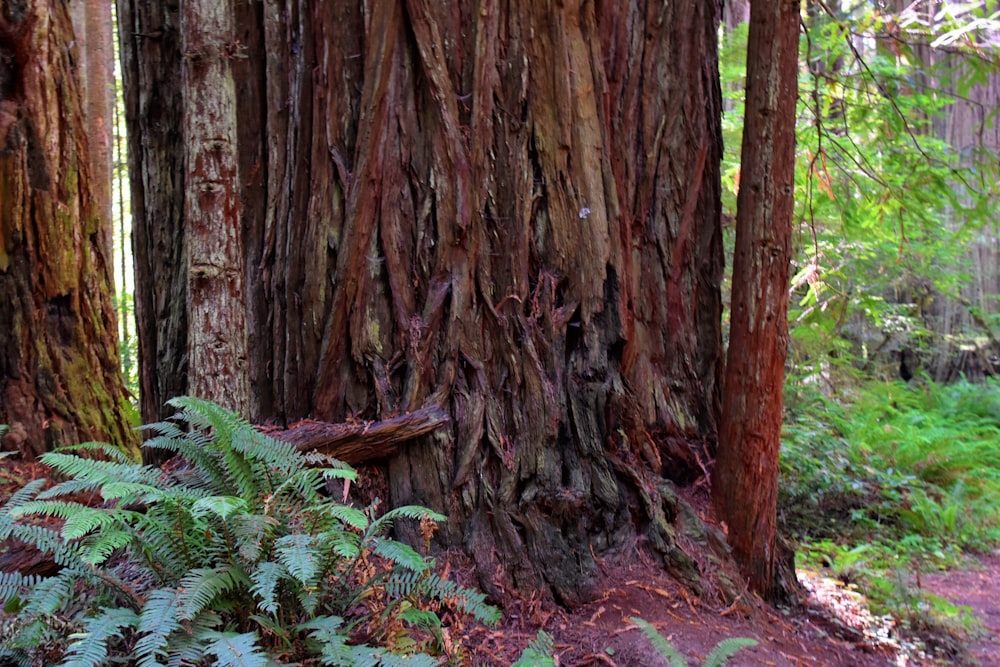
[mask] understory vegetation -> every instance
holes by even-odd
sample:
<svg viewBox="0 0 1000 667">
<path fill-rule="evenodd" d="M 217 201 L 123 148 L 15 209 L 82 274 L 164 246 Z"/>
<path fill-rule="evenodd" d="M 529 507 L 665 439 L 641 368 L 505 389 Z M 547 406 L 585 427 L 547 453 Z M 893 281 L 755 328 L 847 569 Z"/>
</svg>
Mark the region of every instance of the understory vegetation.
<svg viewBox="0 0 1000 667">
<path fill-rule="evenodd" d="M 916 633 L 951 650 L 979 629 L 975 620 L 961 608 L 920 589 L 921 574 L 962 564 L 965 553 L 986 552 L 1000 544 L 1000 383 L 995 378 L 983 383 L 936 384 L 925 379 L 911 382 L 870 382 L 835 397 L 826 396 L 810 383 L 791 391 L 783 451 L 783 477 L 780 517 L 787 531 L 798 540 L 799 566 L 828 570 L 846 584 L 855 585 L 865 593 L 876 613 L 890 613 Z"/>
<path fill-rule="evenodd" d="M 184 463 L 167 469 L 139 465 L 109 446 L 89 445 L 45 455 L 44 462 L 67 480 L 43 491 L 45 480 L 32 482 L 13 495 L 0 511 L 0 540 L 12 537 L 52 555 L 58 570 L 49 576 L 0 573 L 0 599 L 13 619 L 0 636 L 0 657 L 22 664 L 58 664 L 68 667 L 126 662 L 142 666 L 194 664 L 253 667 L 309 660 L 320 665 L 432 667 L 444 659 L 461 663 L 461 648 L 449 642 L 443 618 L 467 614 L 484 623 L 495 623 L 500 615 L 482 593 L 462 588 L 436 574 L 432 562 L 407 545 L 387 537 L 394 521 L 417 521 L 428 541 L 442 516 L 419 506 L 398 507 L 379 515 L 376 504 L 362 509 L 324 493 L 328 480 L 352 481 L 356 471 L 320 454 L 300 454 L 292 446 L 270 438 L 219 406 L 192 397 L 171 401 L 178 412 L 175 421 L 148 426 L 155 436 L 148 444 L 182 455 Z"/>
</svg>

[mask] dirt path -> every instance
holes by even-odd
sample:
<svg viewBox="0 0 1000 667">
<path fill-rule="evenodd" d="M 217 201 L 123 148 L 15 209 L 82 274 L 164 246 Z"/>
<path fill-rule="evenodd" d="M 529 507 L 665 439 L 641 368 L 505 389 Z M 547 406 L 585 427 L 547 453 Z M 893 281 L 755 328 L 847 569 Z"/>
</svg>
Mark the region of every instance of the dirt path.
<svg viewBox="0 0 1000 667">
<path fill-rule="evenodd" d="M 954 604 L 969 607 L 973 613 L 983 624 L 983 635 L 970 645 L 970 655 L 984 667 L 1000 666 L 1000 551 L 980 558 L 981 569 L 963 569 L 922 577 L 921 586 L 932 593 L 948 599 Z"/>
</svg>

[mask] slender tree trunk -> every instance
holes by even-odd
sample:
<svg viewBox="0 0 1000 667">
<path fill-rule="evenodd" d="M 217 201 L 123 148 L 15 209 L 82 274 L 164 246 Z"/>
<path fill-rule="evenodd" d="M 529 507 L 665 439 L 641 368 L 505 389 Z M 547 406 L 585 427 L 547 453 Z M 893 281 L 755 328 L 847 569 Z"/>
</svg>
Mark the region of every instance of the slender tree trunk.
<svg viewBox="0 0 1000 667">
<path fill-rule="evenodd" d="M 87 138 L 91 189 L 97 214 L 104 223 L 106 238 L 105 256 L 112 257 L 113 236 L 112 187 L 112 148 L 111 141 L 113 116 L 114 82 L 111 4 L 106 0 L 86 0 L 69 3 L 75 38 L 74 54 L 76 70 L 79 74 Z"/>
<path fill-rule="evenodd" d="M 2 445 L 34 456 L 54 447 L 95 439 L 129 447 L 136 441 L 118 411 L 127 397 L 118 364 L 116 327 L 111 299 L 112 283 L 107 229 L 112 220 L 102 217 L 93 193 L 82 98 L 68 48 L 75 38 L 65 3 L 42 0 L 34 3 L 5 3 L 0 14 L 0 255 L 0 405 L 0 422 L 12 427 Z"/>
<path fill-rule="evenodd" d="M 787 317 L 791 224 L 794 206 L 795 126 L 800 3 L 795 0 L 752 0 L 748 43 L 747 88 L 741 171 L 741 187 L 738 193 L 730 339 L 726 368 L 718 455 L 712 490 L 720 518 L 726 522 L 733 553 L 755 591 L 772 600 L 785 594 L 779 571 L 779 546 L 775 537 L 784 372 L 788 340 Z"/>
<path fill-rule="evenodd" d="M 178 11 L 167 3 L 118 0 L 117 10 L 128 137 L 128 158 L 131 188 L 130 199 L 133 224 L 133 248 L 141 414 L 144 422 L 158 421 L 170 415 L 165 402 L 170 398 L 188 393 L 187 264 L 184 235 L 185 158 L 182 127 L 183 75 Z"/>
<path fill-rule="evenodd" d="M 181 0 L 181 26 L 184 49 L 184 92 L 183 123 L 186 152 L 185 179 L 184 240 L 187 247 L 188 381 L 190 394 L 214 401 L 245 416 L 250 416 L 249 381 L 247 374 L 247 345 L 242 228 L 236 128 L 237 101 L 230 61 L 243 55 L 234 37 L 232 3 L 225 0 Z"/>
</svg>

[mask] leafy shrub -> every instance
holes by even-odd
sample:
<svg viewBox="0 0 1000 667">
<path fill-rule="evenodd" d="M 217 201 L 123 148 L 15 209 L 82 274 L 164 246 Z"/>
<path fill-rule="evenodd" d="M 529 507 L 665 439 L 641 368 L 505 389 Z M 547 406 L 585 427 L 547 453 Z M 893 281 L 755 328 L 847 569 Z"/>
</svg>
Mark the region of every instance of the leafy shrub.
<svg viewBox="0 0 1000 667">
<path fill-rule="evenodd" d="M 62 452 L 46 454 L 42 460 L 69 480 L 42 492 L 42 481 L 27 484 L 0 509 L 0 540 L 12 536 L 51 554 L 61 569 L 51 577 L 0 573 L 0 599 L 18 618 L 0 644 L 8 657 L 24 661 L 55 618 L 63 618 L 73 632 L 62 666 L 99 665 L 122 655 L 141 666 L 191 664 L 260 666 L 311 658 L 326 665 L 430 667 L 437 664 L 413 638 L 442 624 L 435 610 L 454 609 L 491 624 L 499 619 L 497 610 L 485 603 L 483 594 L 462 588 L 432 572 L 431 563 L 410 547 L 386 536 L 395 520 L 441 521 L 445 517 L 417 506 L 398 507 L 376 518 L 374 506 L 362 511 L 321 494 L 327 479 L 355 479 L 356 472 L 324 455 L 300 453 L 286 443 L 269 438 L 215 404 L 194 398 L 177 398 L 170 403 L 180 411 L 173 421 L 147 427 L 157 435 L 147 444 L 180 454 L 188 464 L 167 470 L 139 465 L 108 446 L 90 444 L 78 449 L 102 455 L 98 458 Z M 94 508 L 73 500 L 74 494 L 97 491 L 105 502 Z M 59 530 L 25 521 L 31 517 L 57 517 L 63 521 Z"/>
</svg>

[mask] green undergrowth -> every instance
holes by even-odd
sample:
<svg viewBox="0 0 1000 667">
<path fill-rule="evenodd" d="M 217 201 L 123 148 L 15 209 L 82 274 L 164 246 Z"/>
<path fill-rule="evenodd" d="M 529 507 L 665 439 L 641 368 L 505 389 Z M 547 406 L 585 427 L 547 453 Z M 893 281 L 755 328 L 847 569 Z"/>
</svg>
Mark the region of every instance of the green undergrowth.
<svg viewBox="0 0 1000 667">
<path fill-rule="evenodd" d="M 1000 544 L 1000 383 L 993 380 L 981 384 L 961 383 L 942 385 L 920 380 L 911 384 L 871 382 L 836 400 L 797 386 L 786 419 L 782 458 L 782 493 L 779 512 L 785 529 L 799 541 L 800 564 L 816 568 L 825 568 L 847 583 L 855 584 L 867 595 L 875 613 L 891 613 L 918 633 L 960 640 L 975 628 L 967 612 L 920 588 L 921 574 L 960 565 L 966 554 L 987 551 Z"/>
<path fill-rule="evenodd" d="M 327 480 L 355 480 L 356 471 L 326 456 L 299 453 L 290 445 L 267 437 L 221 407 L 192 397 L 171 401 L 178 412 L 174 421 L 149 426 L 155 436 L 148 444 L 180 454 L 187 463 L 163 469 L 139 465 L 107 445 L 90 445 L 45 455 L 42 459 L 66 480 L 45 491 L 42 480 L 28 484 L 0 507 L 0 539 L 15 538 L 51 554 L 58 570 L 49 576 L 0 573 L 0 596 L 8 619 L 0 630 L 0 662 L 7 664 L 58 664 L 69 667 L 122 663 L 143 666 L 189 664 L 258 667 L 281 664 L 424 667 L 462 663 L 461 649 L 448 640 L 449 626 L 472 616 L 476 622 L 496 623 L 500 613 L 482 595 L 436 575 L 433 561 L 388 535 L 394 521 L 419 521 L 425 535 L 444 517 L 425 508 L 407 505 L 378 514 L 377 506 L 357 507 L 324 494 Z M 101 502 L 77 502 L 98 494 Z"/>
</svg>

